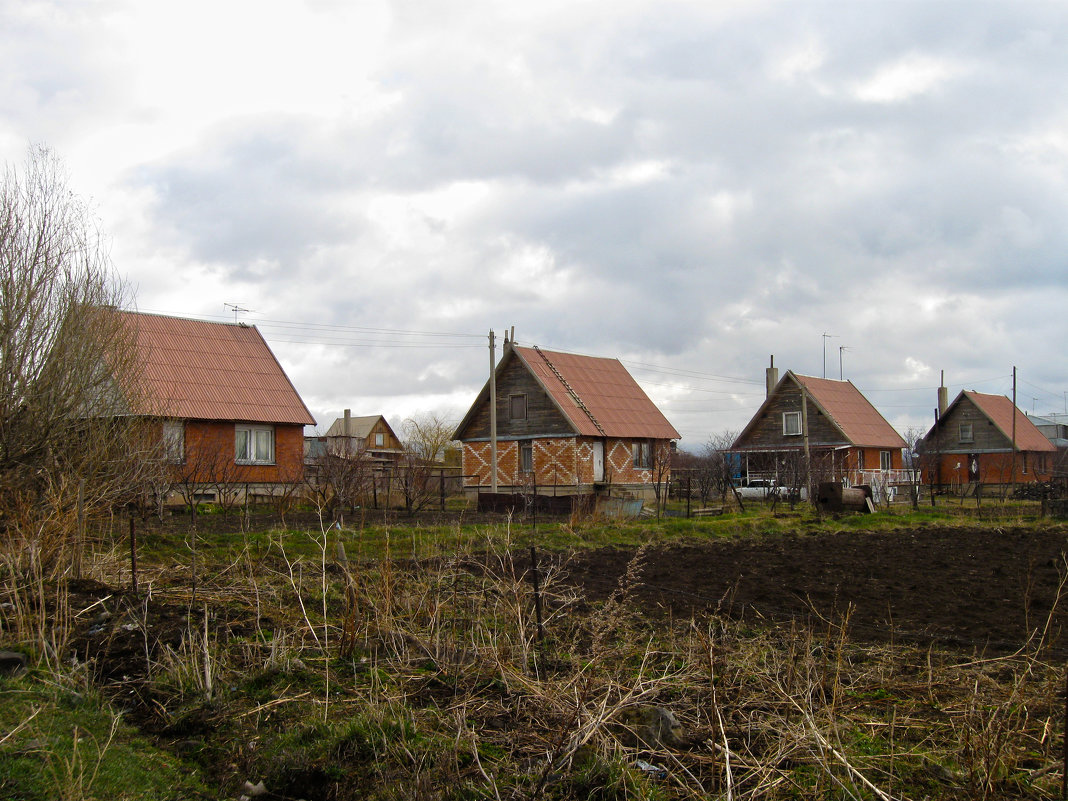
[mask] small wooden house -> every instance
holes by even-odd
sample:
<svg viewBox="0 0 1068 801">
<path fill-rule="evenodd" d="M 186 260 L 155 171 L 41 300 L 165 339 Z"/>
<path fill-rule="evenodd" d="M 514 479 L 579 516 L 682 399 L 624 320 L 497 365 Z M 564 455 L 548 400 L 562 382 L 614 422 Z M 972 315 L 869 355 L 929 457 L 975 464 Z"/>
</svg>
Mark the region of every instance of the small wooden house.
<svg viewBox="0 0 1068 801">
<path fill-rule="evenodd" d="M 777 485 L 800 488 L 819 481 L 835 481 L 844 485 L 871 484 L 880 487 L 906 481 L 903 472 L 903 452 L 905 441 L 851 382 L 805 376 L 789 371 L 779 381 L 777 369 L 773 366 L 767 369 L 765 400 L 730 449 L 740 455 L 743 472 L 750 478 L 770 479 Z"/>
<path fill-rule="evenodd" d="M 332 456 L 359 456 L 384 464 L 397 462 L 403 450 L 403 443 L 382 415 L 352 416 L 347 408 L 343 416 L 335 419 L 325 434 L 326 449 Z"/>
<path fill-rule="evenodd" d="M 550 495 L 613 493 L 652 498 L 654 481 L 667 482 L 672 441 L 680 436 L 618 360 L 548 351 L 535 347 L 522 347 L 506 341 L 502 358 L 495 368 L 496 397 L 491 398 L 488 381 L 453 435 L 462 445 L 462 471 L 467 492 L 489 492 L 492 486 L 491 402 L 496 408 L 497 488 L 501 493 L 532 492 Z"/>
<path fill-rule="evenodd" d="M 940 410 L 938 420 L 922 440 L 924 482 L 934 485 L 963 489 L 976 484 L 1006 486 L 1015 483 L 1025 483 L 1051 480 L 1056 462 L 1057 449 L 1028 416 L 1015 407 L 1008 397 L 963 390 L 948 406 L 944 405 L 945 394 L 940 390 Z"/>
</svg>

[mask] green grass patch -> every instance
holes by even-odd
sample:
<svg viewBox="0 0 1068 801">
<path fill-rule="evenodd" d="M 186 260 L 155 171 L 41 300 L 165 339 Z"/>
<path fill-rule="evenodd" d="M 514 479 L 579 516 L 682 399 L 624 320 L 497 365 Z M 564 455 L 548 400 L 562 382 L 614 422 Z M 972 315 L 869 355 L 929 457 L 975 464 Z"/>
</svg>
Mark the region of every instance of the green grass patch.
<svg viewBox="0 0 1068 801">
<path fill-rule="evenodd" d="M 52 801 L 56 799 L 108 799 L 114 801 L 185 799 L 208 796 L 196 768 L 170 753 L 157 748 L 134 732 L 108 702 L 92 689 L 78 688 L 64 677 L 37 671 L 19 678 L 0 680 L 0 731 L 5 732 L 0 743 L 0 797 L 21 801 Z"/>
</svg>

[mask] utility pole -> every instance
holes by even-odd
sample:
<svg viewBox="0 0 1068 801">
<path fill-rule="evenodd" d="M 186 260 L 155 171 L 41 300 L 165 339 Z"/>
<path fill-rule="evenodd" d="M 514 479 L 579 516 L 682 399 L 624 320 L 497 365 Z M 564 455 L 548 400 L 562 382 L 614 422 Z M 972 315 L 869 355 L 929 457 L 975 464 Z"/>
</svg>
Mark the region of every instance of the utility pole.
<svg viewBox="0 0 1068 801">
<path fill-rule="evenodd" d="M 1017 452 L 1016 435 L 1017 395 L 1017 369 L 1014 365 L 1012 375 L 1012 401 L 1013 411 L 1011 436 L 1012 442 L 1011 488 L 1013 495 L 1015 492 Z"/>
<path fill-rule="evenodd" d="M 813 489 L 811 485 L 811 458 L 807 409 L 808 401 L 807 391 L 802 383 L 801 388 L 801 420 L 803 437 L 804 457 L 805 485 L 808 500 L 814 499 Z"/>
<path fill-rule="evenodd" d="M 496 398 L 495 365 L 495 337 L 494 332 L 491 328 L 489 336 L 490 370 L 489 389 L 490 423 L 491 461 L 490 467 L 491 473 L 491 493 L 496 494 L 498 490 L 497 468 L 498 464 L 497 441 Z"/>
</svg>

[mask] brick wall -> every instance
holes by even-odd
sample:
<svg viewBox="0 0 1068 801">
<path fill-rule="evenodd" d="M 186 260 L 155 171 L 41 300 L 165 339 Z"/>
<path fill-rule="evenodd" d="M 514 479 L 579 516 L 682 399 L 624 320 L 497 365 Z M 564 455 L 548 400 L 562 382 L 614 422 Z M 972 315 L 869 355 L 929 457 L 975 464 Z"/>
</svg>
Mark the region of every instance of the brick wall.
<svg viewBox="0 0 1068 801">
<path fill-rule="evenodd" d="M 923 483 L 939 482 L 948 485 L 967 485 L 970 479 L 969 466 L 970 459 L 974 457 L 978 463 L 978 479 L 982 484 L 1007 485 L 1013 481 L 1022 483 L 1051 480 L 1055 454 L 1046 453 L 1018 452 L 1016 456 L 1014 476 L 1012 456 L 1008 453 L 952 454 L 942 454 L 940 458 L 941 463 L 940 478 L 937 472 L 933 477 L 929 469 L 924 470 Z"/>
<path fill-rule="evenodd" d="M 244 484 L 294 483 L 303 480 L 303 425 L 275 425 L 275 463 L 268 465 L 237 465 L 235 458 L 235 422 L 185 421 L 185 459 L 183 464 L 174 466 L 176 480 L 191 480 L 198 483 L 217 482 Z"/>
</svg>

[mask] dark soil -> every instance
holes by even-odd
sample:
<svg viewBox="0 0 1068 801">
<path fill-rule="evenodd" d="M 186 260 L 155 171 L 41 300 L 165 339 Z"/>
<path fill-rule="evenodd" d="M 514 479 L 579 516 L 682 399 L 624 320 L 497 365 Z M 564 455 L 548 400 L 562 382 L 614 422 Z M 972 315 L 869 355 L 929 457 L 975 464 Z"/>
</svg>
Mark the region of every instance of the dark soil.
<svg viewBox="0 0 1068 801">
<path fill-rule="evenodd" d="M 1068 599 L 1057 602 L 1066 567 L 1068 527 L 1055 526 L 1044 529 L 925 529 L 888 532 L 842 532 L 830 534 L 795 534 L 650 548 L 643 553 L 639 584 L 631 588 L 628 595 L 644 614 L 677 617 L 711 613 L 738 620 L 804 624 L 826 629 L 828 619 L 840 624 L 847 615 L 851 638 L 873 642 L 906 642 L 921 645 L 934 644 L 970 652 L 1005 654 L 1033 643 L 1049 619 L 1050 657 L 1068 659 Z M 583 588 L 589 600 L 605 599 L 620 586 L 620 578 L 635 555 L 634 549 L 602 549 L 578 554 L 569 567 L 571 581 Z"/>
</svg>

